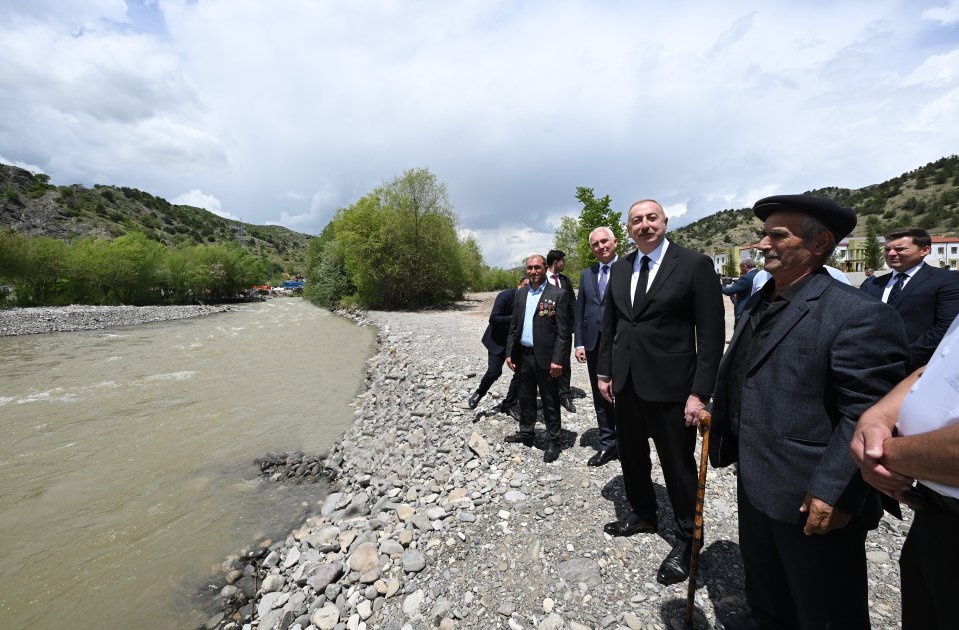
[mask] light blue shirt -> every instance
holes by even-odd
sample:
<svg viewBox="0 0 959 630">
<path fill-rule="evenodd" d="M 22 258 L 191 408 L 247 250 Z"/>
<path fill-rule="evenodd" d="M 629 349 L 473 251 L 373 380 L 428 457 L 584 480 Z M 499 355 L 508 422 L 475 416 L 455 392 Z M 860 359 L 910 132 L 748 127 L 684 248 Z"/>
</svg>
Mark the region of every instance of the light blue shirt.
<svg viewBox="0 0 959 630">
<path fill-rule="evenodd" d="M 539 301 L 546 287 L 545 280 L 536 291 L 530 284 L 528 287 L 528 293 L 526 299 L 526 305 L 524 321 L 520 342 L 525 347 L 533 348 L 533 319 L 536 314 Z"/>
</svg>

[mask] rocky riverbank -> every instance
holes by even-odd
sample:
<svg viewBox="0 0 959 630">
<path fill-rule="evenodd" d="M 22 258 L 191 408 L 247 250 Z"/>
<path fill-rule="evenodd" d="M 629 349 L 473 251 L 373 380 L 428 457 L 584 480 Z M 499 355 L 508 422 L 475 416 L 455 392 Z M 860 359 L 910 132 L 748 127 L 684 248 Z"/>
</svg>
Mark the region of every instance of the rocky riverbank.
<svg viewBox="0 0 959 630">
<path fill-rule="evenodd" d="M 117 327 L 203 316 L 230 310 L 230 305 L 129 306 L 101 306 L 71 305 L 63 307 L 0 308 L 0 336 L 8 336 L 60 332 L 69 332 Z"/>
<path fill-rule="evenodd" d="M 671 546 L 671 515 L 660 469 L 653 461 L 660 504 L 659 533 L 614 539 L 602 533 L 602 525 L 627 509 L 617 462 L 598 468 L 586 467 L 596 432 L 585 366 L 572 363 L 577 413 L 563 413 L 564 446 L 559 461 L 545 465 L 539 440 L 533 449 L 502 442 L 516 428 L 512 418 L 490 411 L 508 385 L 508 371 L 474 412 L 464 404 L 486 366 L 486 354 L 480 343 L 493 294 L 479 294 L 449 310 L 423 313 L 367 313 L 368 320 L 379 326 L 378 351 L 369 361 L 366 388 L 354 401 L 355 422 L 324 460 L 335 479 L 332 492 L 318 507 L 318 512 L 281 541 L 268 541 L 225 561 L 220 601 L 228 610 L 211 618 L 206 627 L 340 630 L 437 628 L 654 629 L 681 628 L 687 585 L 662 586 L 655 581 L 656 568 Z M 696 628 L 712 628 L 716 620 L 744 608 L 743 577 L 738 545 L 734 470 L 709 470 L 704 517 L 706 546 L 701 553 Z M 908 523 L 888 518 L 868 537 L 870 600 L 873 629 L 899 629 L 900 609 L 897 560 Z"/>
</svg>

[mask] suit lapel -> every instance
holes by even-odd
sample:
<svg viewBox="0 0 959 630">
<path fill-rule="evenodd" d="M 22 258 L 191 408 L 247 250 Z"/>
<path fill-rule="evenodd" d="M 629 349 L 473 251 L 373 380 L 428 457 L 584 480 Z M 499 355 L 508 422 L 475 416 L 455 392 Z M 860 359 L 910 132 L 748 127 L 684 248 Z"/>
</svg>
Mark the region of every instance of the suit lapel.
<svg viewBox="0 0 959 630">
<path fill-rule="evenodd" d="M 654 298 L 656 294 L 667 281 L 669 277 L 677 267 L 677 259 L 680 253 L 677 245 L 671 242 L 665 253 L 661 259 L 653 281 L 650 285 L 643 298 L 634 306 L 634 319 L 644 311 Z"/>
<path fill-rule="evenodd" d="M 928 268 L 928 264 L 924 264 L 909 280 L 903 287 L 895 299 L 889 301 L 889 305 L 895 307 L 906 298 L 923 283 L 927 281 L 932 275 L 932 270 Z"/>
<path fill-rule="evenodd" d="M 605 300 L 605 296 L 601 296 L 598 283 L 600 266 L 601 267 L 600 263 L 596 263 L 590 267 L 589 281 L 592 290 L 597 299 L 597 303 L 602 304 Z M 607 277 L 607 293 L 609 289 L 609 277 Z"/>
<path fill-rule="evenodd" d="M 621 268 L 621 272 L 617 274 L 612 274 L 612 267 L 610 281 L 607 287 L 607 294 L 611 291 L 615 291 L 615 300 L 624 306 L 624 310 L 628 313 L 630 320 L 634 320 L 634 309 L 630 292 L 631 276 L 637 252 L 635 251 L 620 260 L 623 261 L 621 265 L 617 261 L 617 265 Z"/>
<path fill-rule="evenodd" d="M 819 297 L 833 279 L 827 275 L 815 275 L 807 283 L 798 294 L 791 300 L 789 304 L 779 317 L 765 342 L 758 352 L 750 368 L 750 372 L 755 371 L 762 363 L 765 358 L 783 339 L 789 332 L 809 311 L 808 302 Z"/>
</svg>

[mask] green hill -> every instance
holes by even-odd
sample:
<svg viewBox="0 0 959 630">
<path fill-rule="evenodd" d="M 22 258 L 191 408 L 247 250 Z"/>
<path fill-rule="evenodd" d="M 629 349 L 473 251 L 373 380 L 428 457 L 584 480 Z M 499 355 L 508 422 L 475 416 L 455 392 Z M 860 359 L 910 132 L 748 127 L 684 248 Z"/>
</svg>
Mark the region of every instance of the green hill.
<svg viewBox="0 0 959 630">
<path fill-rule="evenodd" d="M 88 236 L 112 239 L 131 232 L 141 232 L 151 239 L 167 245 L 238 242 L 266 260 L 271 274 L 294 270 L 302 272 L 305 268 L 306 249 L 312 237 L 280 226 L 262 226 L 226 219 L 203 209 L 184 205 L 175 205 L 162 198 L 133 188 L 97 185 L 90 189 L 81 185 L 52 186 L 47 175 L 36 175 L 16 167 L 0 164 L 0 228 L 8 227 L 24 235 L 40 235 L 66 240 Z"/>
<path fill-rule="evenodd" d="M 844 205 L 855 209 L 859 218 L 858 224 L 851 236 L 865 236 L 867 224 L 875 224 L 878 234 L 883 234 L 896 227 L 907 226 L 920 227 L 935 235 L 952 236 L 959 234 L 959 156 L 955 155 L 941 159 L 882 183 L 855 189 L 828 187 L 809 191 L 805 194 L 831 198 Z M 670 232 L 670 238 L 688 247 L 709 254 L 734 246 L 753 244 L 762 225 L 749 208 L 723 210 Z"/>
</svg>

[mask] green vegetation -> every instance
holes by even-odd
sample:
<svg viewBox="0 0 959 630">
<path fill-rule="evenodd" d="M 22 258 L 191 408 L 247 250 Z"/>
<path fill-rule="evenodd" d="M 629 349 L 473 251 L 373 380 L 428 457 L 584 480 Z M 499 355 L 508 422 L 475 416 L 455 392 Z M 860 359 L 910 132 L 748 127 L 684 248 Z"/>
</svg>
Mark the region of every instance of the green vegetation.
<svg viewBox="0 0 959 630">
<path fill-rule="evenodd" d="M 863 255 L 863 259 L 864 268 L 870 268 L 874 270 L 878 270 L 882 268 L 884 264 L 884 254 L 882 246 L 879 241 L 876 229 L 875 222 L 867 222 L 866 231 L 866 240 Z"/>
<path fill-rule="evenodd" d="M 234 243 L 167 247 L 152 240 L 142 233 L 132 232 L 112 240 L 87 237 L 70 242 L 43 236 L 28 236 L 4 229 L 0 233 L 0 283 L 14 286 L 13 301 L 20 306 L 64 305 L 75 303 L 102 305 L 140 305 L 206 303 L 226 300 L 262 281 L 266 272 L 264 262 Z"/>
<path fill-rule="evenodd" d="M 66 242 L 90 236 L 109 239 L 137 232 L 155 243 L 170 247 L 185 247 L 190 245 L 235 243 L 265 263 L 268 276 L 261 278 L 261 282 L 279 282 L 284 271 L 302 270 L 305 265 L 307 247 L 312 237 L 278 226 L 259 226 L 223 218 L 200 208 L 173 204 L 162 198 L 134 188 L 99 185 L 88 188 L 80 185 L 52 186 L 46 174 L 34 174 L 12 166 L 0 164 L 0 228 L 8 226 L 25 235 L 52 237 Z"/>
<path fill-rule="evenodd" d="M 589 244 L 589 234 L 598 227 L 607 227 L 611 229 L 618 242 L 617 250 L 619 254 L 625 253 L 628 243 L 628 238 L 622 219 L 622 213 L 611 209 L 611 199 L 608 195 L 597 199 L 592 188 L 576 187 L 576 198 L 583 206 L 579 218 L 563 217 L 554 234 L 554 248 L 567 253 L 565 274 L 571 278 L 578 278 L 582 269 L 596 262 Z"/>
<path fill-rule="evenodd" d="M 310 245 L 307 256 L 307 274 L 306 297 L 318 305 L 329 307 L 340 305 L 390 309 L 416 309 L 460 299 L 466 289 L 485 290 L 513 285 L 516 281 L 500 270 L 491 270 L 485 266 L 477 242 L 471 238 L 460 241 L 457 235 L 458 220 L 443 184 L 427 169 L 410 169 L 400 176 L 378 187 L 351 206 L 339 209 L 331 222 Z"/>
<path fill-rule="evenodd" d="M 937 235 L 955 235 L 959 229 L 959 156 L 953 155 L 936 161 L 882 183 L 854 190 L 835 187 L 821 188 L 805 192 L 811 195 L 831 198 L 856 210 L 860 222 L 850 236 L 861 237 L 867 235 L 867 229 L 871 227 L 875 235 L 882 235 L 897 227 L 919 227 Z M 688 247 L 710 254 L 731 245 L 747 245 L 757 241 L 756 232 L 762 225 L 749 208 L 724 210 L 670 232 L 670 238 Z"/>
</svg>

